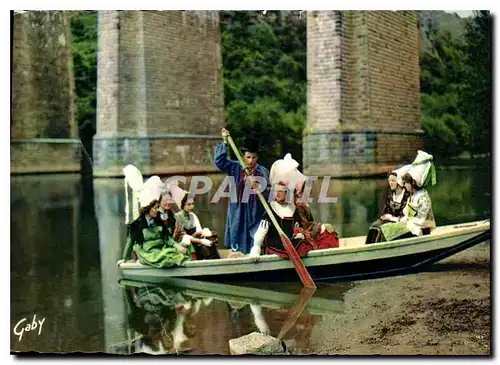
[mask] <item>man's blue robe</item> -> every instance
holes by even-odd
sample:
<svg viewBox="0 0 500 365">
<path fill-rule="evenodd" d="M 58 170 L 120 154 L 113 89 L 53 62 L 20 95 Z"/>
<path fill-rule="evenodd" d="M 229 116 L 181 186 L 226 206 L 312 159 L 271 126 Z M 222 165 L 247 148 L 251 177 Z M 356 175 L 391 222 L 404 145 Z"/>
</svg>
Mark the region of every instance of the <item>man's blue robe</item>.
<svg viewBox="0 0 500 365">
<path fill-rule="evenodd" d="M 230 248 L 234 251 L 239 251 L 246 254 L 250 252 L 253 242 L 253 237 L 259 225 L 265 210 L 256 194 L 250 194 L 246 203 L 241 201 L 245 186 L 243 178 L 245 173 L 239 162 L 227 159 L 227 144 L 221 143 L 214 147 L 214 154 L 215 164 L 218 169 L 225 172 L 230 176 L 233 176 L 237 190 L 238 202 L 229 202 L 225 231 L 224 246 Z M 257 164 L 252 174 L 254 176 L 260 176 L 265 178 L 267 182 L 266 190 L 262 193 L 267 202 L 269 194 L 269 172 L 264 166 Z M 246 184 L 251 184 L 248 178 Z"/>
</svg>

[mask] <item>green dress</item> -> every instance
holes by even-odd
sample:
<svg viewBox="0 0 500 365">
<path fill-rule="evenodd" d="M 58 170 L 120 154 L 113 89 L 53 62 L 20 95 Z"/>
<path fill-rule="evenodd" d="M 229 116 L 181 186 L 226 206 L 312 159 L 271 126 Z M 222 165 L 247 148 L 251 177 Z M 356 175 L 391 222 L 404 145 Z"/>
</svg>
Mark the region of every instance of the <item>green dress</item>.
<svg viewBox="0 0 500 365">
<path fill-rule="evenodd" d="M 406 220 L 399 222 L 389 222 L 384 224 L 380 227 L 386 241 L 391 241 L 409 232 L 410 232 Z M 417 209 L 411 204 L 410 200 L 408 200 L 406 208 L 408 212 L 408 217 L 413 217 L 416 215 Z"/>
<path fill-rule="evenodd" d="M 141 215 L 133 222 L 129 225 L 129 231 L 123 259 L 125 260 L 129 259 L 131 248 L 135 252 L 140 263 L 157 268 L 162 268 L 178 266 L 182 266 L 185 262 L 190 260 L 189 251 L 185 254 L 179 253 L 174 246 L 177 242 L 172 238 L 169 231 L 161 219 L 154 219 L 154 226 L 148 226 L 145 216 Z"/>
<path fill-rule="evenodd" d="M 176 229 L 176 223 L 178 219 L 178 213 L 174 215 L 174 213 L 170 210 L 169 210 L 165 212 L 159 212 L 160 219 L 163 221 L 165 225 L 168 230 L 168 235 L 173 236 Z M 191 258 L 193 253 L 195 252 L 195 248 L 194 247 L 191 243 L 187 246 L 183 245 L 185 247 L 187 251 L 186 255 L 187 255 Z M 188 235 L 189 233 L 184 230 Z M 182 223 L 180 223 L 181 225 L 182 227 Z"/>
<path fill-rule="evenodd" d="M 394 240 L 404 234 L 410 232 L 414 237 L 423 234 L 423 228 L 432 229 L 436 227 L 431 200 L 427 191 L 423 187 L 411 195 L 403 211 L 404 213 L 404 218 L 401 222 L 384 224 L 381 228 L 385 238 L 388 241 Z"/>
</svg>

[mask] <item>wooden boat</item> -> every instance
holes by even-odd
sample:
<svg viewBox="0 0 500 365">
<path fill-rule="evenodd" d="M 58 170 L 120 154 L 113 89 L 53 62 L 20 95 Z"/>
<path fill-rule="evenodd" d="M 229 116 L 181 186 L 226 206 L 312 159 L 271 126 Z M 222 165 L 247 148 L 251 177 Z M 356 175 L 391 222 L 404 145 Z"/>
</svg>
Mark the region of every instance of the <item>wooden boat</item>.
<svg viewBox="0 0 500 365">
<path fill-rule="evenodd" d="M 310 251 L 303 261 L 311 275 L 317 281 L 349 280 L 400 274 L 418 271 L 425 266 L 439 261 L 491 238 L 490 220 L 438 227 L 428 235 L 374 244 L 365 245 L 365 236 L 341 238 L 339 248 Z M 211 260 L 190 261 L 181 267 L 159 269 L 153 268 L 134 262 L 126 262 L 119 265 L 123 278 L 151 282 L 160 282 L 168 278 L 186 278 L 207 281 L 291 281 L 299 280 L 290 260 L 281 258 L 276 255 L 263 255 L 255 259 L 249 256 Z"/>
</svg>

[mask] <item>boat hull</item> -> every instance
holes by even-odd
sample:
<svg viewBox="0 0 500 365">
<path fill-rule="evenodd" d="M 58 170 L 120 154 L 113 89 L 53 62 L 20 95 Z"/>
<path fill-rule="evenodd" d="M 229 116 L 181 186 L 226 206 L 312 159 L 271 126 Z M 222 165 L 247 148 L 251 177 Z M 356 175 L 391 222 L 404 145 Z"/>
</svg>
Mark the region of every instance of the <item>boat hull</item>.
<svg viewBox="0 0 500 365">
<path fill-rule="evenodd" d="M 455 232 L 426 237 L 417 237 L 394 242 L 365 245 L 349 248 L 342 248 L 312 251 L 302 260 L 315 281 L 332 281 L 353 280 L 403 274 L 418 271 L 424 267 L 491 238 L 491 233 L 488 222 L 487 227 L 483 225 L 465 229 Z M 238 281 L 296 281 L 298 278 L 292 263 L 288 260 L 279 258 L 274 255 L 264 255 L 257 260 L 247 257 L 236 259 L 226 259 L 191 262 L 185 267 L 181 267 L 165 269 L 157 269 L 135 264 L 121 264 L 123 278 L 148 282 L 162 282 L 165 278 L 180 277 L 196 280 L 225 282 Z"/>
</svg>

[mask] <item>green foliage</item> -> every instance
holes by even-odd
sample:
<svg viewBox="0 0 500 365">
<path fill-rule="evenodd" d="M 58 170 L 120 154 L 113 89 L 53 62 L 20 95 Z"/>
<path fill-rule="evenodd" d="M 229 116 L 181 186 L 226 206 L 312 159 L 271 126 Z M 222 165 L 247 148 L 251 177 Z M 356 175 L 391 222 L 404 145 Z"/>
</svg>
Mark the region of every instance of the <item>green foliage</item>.
<svg viewBox="0 0 500 365">
<path fill-rule="evenodd" d="M 488 153 L 491 148 L 489 141 L 489 136 L 491 129 L 491 70 L 490 43 L 491 17 L 488 12 L 481 12 L 467 22 L 462 40 L 452 36 L 450 32 L 436 28 L 425 31 L 429 44 L 428 49 L 423 51 L 420 58 L 421 74 L 421 107 L 422 127 L 425 132 L 424 140 L 426 149 L 439 158 L 455 157 L 465 151 L 473 153 Z"/>
<path fill-rule="evenodd" d="M 290 151 L 293 157 L 299 161 L 302 157 L 302 132 L 306 119 L 307 88 L 306 69 L 306 25 L 305 18 L 299 18 L 297 11 L 283 17 L 279 11 L 267 12 L 265 16 L 261 12 L 251 11 L 236 12 L 228 11 L 220 13 L 221 25 L 225 104 L 227 113 L 227 124 L 236 143 L 241 144 L 246 136 L 257 134 L 265 151 L 261 157 L 261 163 L 269 167 L 272 162 Z"/>
<path fill-rule="evenodd" d="M 72 13 L 71 18 L 72 47 L 76 97 L 76 117 L 80 130 L 90 125 L 95 130 L 96 108 L 97 70 L 97 11 L 77 11 Z"/>
<path fill-rule="evenodd" d="M 435 155 L 441 157 L 458 156 L 463 150 L 464 142 L 468 140 L 468 125 L 459 115 L 445 114 L 441 116 L 430 116 L 424 114 L 422 118 L 422 126 L 426 133 L 426 137 L 427 141 L 426 145 L 426 149 L 430 151 Z"/>
<path fill-rule="evenodd" d="M 462 95 L 462 101 L 464 108 L 463 114 L 471 124 L 471 152 L 480 154 L 490 153 L 491 149 L 492 103 L 492 60 L 491 56 L 492 46 L 492 14 L 488 11 L 476 11 L 472 22 L 468 23 L 466 28 L 467 52 L 466 62 L 467 68 L 467 79 L 470 83 Z"/>
</svg>

